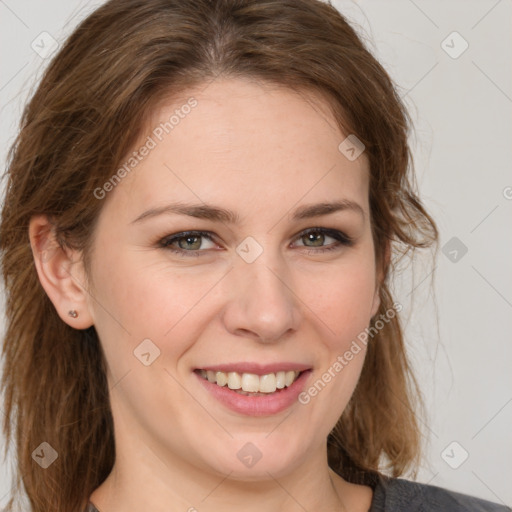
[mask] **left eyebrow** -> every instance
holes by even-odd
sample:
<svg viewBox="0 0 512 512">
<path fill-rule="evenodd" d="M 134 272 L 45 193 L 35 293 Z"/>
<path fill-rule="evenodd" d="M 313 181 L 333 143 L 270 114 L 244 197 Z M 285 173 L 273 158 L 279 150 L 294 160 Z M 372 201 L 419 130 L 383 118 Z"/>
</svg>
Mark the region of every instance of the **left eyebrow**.
<svg viewBox="0 0 512 512">
<path fill-rule="evenodd" d="M 172 203 L 161 207 L 152 208 L 144 212 L 131 222 L 132 224 L 164 214 L 176 214 L 230 224 L 240 224 L 240 217 L 238 213 L 210 204 L 194 204 Z M 297 221 L 335 213 L 339 211 L 352 211 L 360 214 L 365 219 L 365 213 L 363 208 L 356 202 L 346 199 L 332 202 L 326 202 L 298 207 L 293 213 L 292 220 Z"/>
<path fill-rule="evenodd" d="M 364 220 L 365 216 L 364 209 L 356 202 L 346 199 L 333 202 L 327 202 L 316 204 L 303 206 L 296 209 L 292 217 L 292 220 L 301 220 L 334 213 L 341 211 L 352 211 L 360 214 Z"/>
</svg>

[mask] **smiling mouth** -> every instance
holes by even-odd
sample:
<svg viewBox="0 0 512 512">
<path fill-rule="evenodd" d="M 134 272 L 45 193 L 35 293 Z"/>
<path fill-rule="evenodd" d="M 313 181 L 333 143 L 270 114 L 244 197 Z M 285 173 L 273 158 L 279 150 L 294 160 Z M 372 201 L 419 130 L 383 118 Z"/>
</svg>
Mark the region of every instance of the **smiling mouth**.
<svg viewBox="0 0 512 512">
<path fill-rule="evenodd" d="M 241 395 L 252 396 L 265 396 L 282 390 L 292 385 L 303 372 L 298 370 L 280 371 L 259 376 L 258 374 L 249 373 L 227 372 L 198 369 L 194 371 L 204 379 L 220 387 L 227 387 Z"/>
</svg>

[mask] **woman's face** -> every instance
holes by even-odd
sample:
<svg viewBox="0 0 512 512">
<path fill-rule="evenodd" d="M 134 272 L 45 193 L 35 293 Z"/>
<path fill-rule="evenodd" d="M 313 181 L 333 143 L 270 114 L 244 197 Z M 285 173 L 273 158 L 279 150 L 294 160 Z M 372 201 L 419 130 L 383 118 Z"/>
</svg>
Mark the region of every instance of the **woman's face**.
<svg viewBox="0 0 512 512">
<path fill-rule="evenodd" d="M 136 147 L 138 162 L 114 188 L 107 192 L 93 243 L 89 307 L 109 366 L 108 376 L 118 452 L 117 461 L 157 457 L 164 462 L 246 480 L 282 475 L 300 465 L 324 459 L 326 438 L 344 409 L 356 385 L 365 357 L 364 347 L 349 360 L 344 356 L 379 306 L 368 197 L 368 163 L 364 154 L 355 159 L 338 148 L 347 135 L 339 132 L 326 104 L 286 89 L 239 80 L 219 79 L 156 111 L 152 127 Z M 265 394 L 252 396 L 229 389 L 240 385 Z M 346 204 L 328 213 L 325 204 Z M 303 372 L 288 389 L 294 370 Z M 181 233 L 200 230 L 208 235 Z M 316 393 L 308 391 L 318 380 Z M 353 245 L 342 242 L 349 236 Z"/>
</svg>

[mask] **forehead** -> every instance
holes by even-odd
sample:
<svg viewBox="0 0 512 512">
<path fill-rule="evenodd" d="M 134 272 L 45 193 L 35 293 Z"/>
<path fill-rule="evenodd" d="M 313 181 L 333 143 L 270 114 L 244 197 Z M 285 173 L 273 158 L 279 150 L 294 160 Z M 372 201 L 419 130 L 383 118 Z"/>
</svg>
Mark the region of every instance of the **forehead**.
<svg viewBox="0 0 512 512">
<path fill-rule="evenodd" d="M 237 79 L 219 79 L 187 91 L 178 97 L 162 102 L 154 110 L 143 136 L 134 149 L 138 154 L 144 145 L 150 148 L 119 186 L 123 193 L 115 194 L 129 196 L 131 208 L 141 208 L 170 200 L 188 200 L 227 204 L 232 203 L 233 208 L 266 208 L 269 203 L 296 202 L 302 199 L 307 202 L 348 197 L 364 203 L 368 194 L 368 163 L 364 154 L 352 162 L 337 148 L 347 135 L 341 132 L 325 101 L 310 93 L 301 93 L 276 85 Z"/>
</svg>

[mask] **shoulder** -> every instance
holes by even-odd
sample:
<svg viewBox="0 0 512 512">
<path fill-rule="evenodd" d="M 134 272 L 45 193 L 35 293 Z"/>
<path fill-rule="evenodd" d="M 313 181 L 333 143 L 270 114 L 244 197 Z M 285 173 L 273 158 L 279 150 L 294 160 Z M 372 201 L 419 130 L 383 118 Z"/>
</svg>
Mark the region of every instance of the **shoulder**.
<svg viewBox="0 0 512 512">
<path fill-rule="evenodd" d="M 414 512 L 449 511 L 454 512 L 510 512 L 512 509 L 505 506 L 468 495 L 431 485 L 395 478 L 382 478 L 375 489 L 371 508 L 369 512 L 385 512 L 390 511 L 397 512 L 401 511 Z"/>
</svg>

